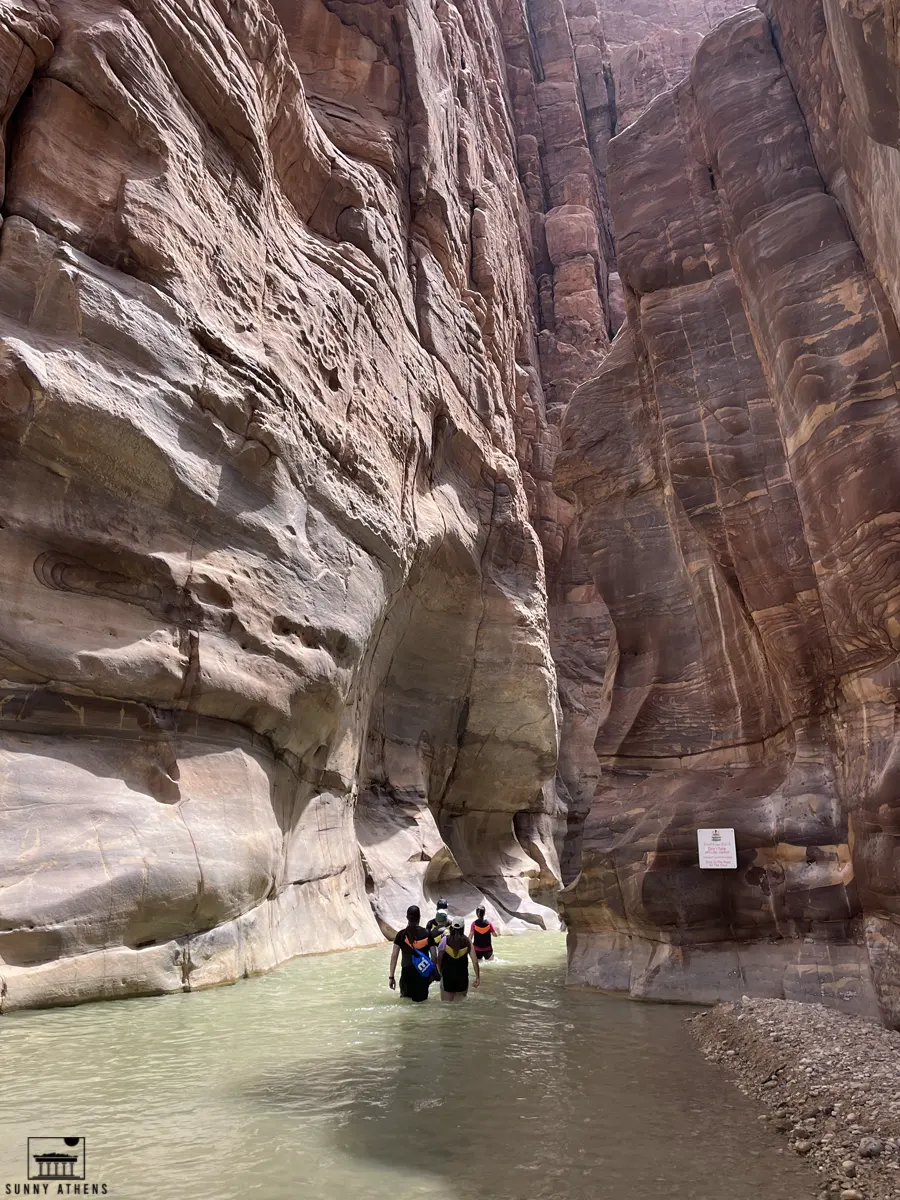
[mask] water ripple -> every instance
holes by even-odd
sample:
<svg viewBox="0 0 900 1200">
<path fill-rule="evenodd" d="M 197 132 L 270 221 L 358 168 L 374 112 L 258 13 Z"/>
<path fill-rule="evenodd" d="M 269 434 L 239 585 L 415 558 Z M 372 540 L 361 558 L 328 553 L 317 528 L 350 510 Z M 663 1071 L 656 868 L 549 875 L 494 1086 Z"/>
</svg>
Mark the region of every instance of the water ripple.
<svg viewBox="0 0 900 1200">
<path fill-rule="evenodd" d="M 331 1200 L 345 1192 L 369 1200 L 608 1200 L 721 1200 L 726 1179 L 728 1200 L 803 1200 L 812 1195 L 805 1174 L 783 1158 L 744 1100 L 688 1044 L 682 1010 L 629 1004 L 562 987 L 564 944 L 555 936 L 504 938 L 503 957 L 484 966 L 484 986 L 464 1005 L 408 1005 L 383 988 L 388 948 L 296 961 L 273 975 L 197 995 L 115 1003 L 4 1018 L 0 1028 L 0 1182 L 23 1180 L 25 1137 L 69 1129 L 88 1138 L 91 1166 L 119 1200 L 234 1200 L 255 1194 L 266 1200 Z"/>
</svg>

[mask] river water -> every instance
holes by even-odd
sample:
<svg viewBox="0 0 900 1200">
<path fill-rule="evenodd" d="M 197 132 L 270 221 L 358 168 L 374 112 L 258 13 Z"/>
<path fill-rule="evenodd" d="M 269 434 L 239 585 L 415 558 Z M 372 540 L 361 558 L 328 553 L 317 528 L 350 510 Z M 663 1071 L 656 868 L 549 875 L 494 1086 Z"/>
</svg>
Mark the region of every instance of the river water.
<svg viewBox="0 0 900 1200">
<path fill-rule="evenodd" d="M 563 936 L 539 934 L 500 940 L 501 961 L 485 965 L 483 987 L 463 1005 L 408 1004 L 386 990 L 388 947 L 295 961 L 271 975 L 199 994 L 116 1002 L 0 1018 L 0 1197 L 26 1179 L 26 1138 L 80 1136 L 86 1139 L 87 1178 L 123 1200 L 224 1200 L 252 1196 L 268 1200 L 671 1200 L 808 1200 L 814 1195 L 806 1169 L 780 1151 L 778 1139 L 757 1120 L 757 1111 L 691 1045 L 682 1008 L 635 1004 L 563 987 L 565 959 Z"/>
</svg>

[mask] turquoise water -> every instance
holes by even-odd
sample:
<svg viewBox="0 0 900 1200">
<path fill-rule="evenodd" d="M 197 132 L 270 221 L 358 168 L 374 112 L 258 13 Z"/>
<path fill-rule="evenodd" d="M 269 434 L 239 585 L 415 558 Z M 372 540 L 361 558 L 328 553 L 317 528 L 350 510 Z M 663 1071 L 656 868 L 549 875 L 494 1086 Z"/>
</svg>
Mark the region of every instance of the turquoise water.
<svg viewBox="0 0 900 1200">
<path fill-rule="evenodd" d="M 484 966 L 484 986 L 461 1005 L 408 1004 L 387 990 L 389 947 L 297 960 L 271 975 L 203 993 L 5 1016 L 0 1021 L 0 1192 L 24 1179 L 28 1136 L 84 1136 L 88 1181 L 107 1184 L 107 1195 L 138 1200 L 230 1200 L 245 1196 L 273 1200 L 407 1200 L 613 1200 L 807 1200 L 814 1195 L 804 1168 L 779 1152 L 779 1142 L 756 1120 L 756 1111 L 694 1048 L 685 1029 L 685 1009 L 635 1004 L 564 987 L 564 938 L 539 934 L 499 941 L 502 960 Z"/>
</svg>

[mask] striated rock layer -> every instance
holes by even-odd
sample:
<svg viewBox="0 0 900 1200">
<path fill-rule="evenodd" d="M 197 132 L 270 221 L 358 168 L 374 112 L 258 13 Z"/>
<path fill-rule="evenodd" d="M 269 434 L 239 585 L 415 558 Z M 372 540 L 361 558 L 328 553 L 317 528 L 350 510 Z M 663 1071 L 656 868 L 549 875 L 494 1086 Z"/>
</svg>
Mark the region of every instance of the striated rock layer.
<svg viewBox="0 0 900 1200">
<path fill-rule="evenodd" d="M 547 571 L 553 657 L 558 673 L 561 722 L 557 788 L 567 811 L 568 832 L 562 859 L 563 878 L 568 881 L 577 873 L 580 833 L 601 773 L 594 742 L 604 706 L 604 676 L 610 629 L 608 610 L 571 534 L 573 510 L 553 489 L 553 465 L 559 449 L 559 424 L 575 389 L 598 373 L 625 315 L 611 226 L 607 178 L 609 140 L 660 92 L 684 75 L 693 49 L 718 20 L 743 6 L 743 0 L 528 0 L 527 5 L 507 3 L 503 22 L 507 77 L 516 129 L 519 172 L 532 229 L 537 315 L 537 376 L 532 369 L 523 375 L 516 438 L 533 519 L 543 546 Z"/>
<path fill-rule="evenodd" d="M 596 736 L 610 626 L 606 606 L 569 533 L 573 511 L 551 485 L 561 415 L 575 388 L 599 372 L 625 312 L 610 228 L 605 156 L 612 133 L 682 72 L 701 33 L 740 0 L 369 0 L 0 0 L 5 168 L 0 236 L 0 540 L 0 1008 L 204 986 L 267 968 L 293 954 L 367 943 L 396 928 L 408 903 L 447 894 L 465 912 L 482 897 L 509 928 L 553 926 L 564 848 L 567 879 L 577 873 L 579 830 L 599 777 Z"/>
<path fill-rule="evenodd" d="M 702 1001 L 750 993 L 823 1001 L 900 1023 L 900 798 L 896 789 L 900 565 L 895 539 L 898 524 L 900 228 L 900 110 L 896 8 L 876 0 L 767 0 L 721 24 L 699 47 L 688 80 L 661 97 L 610 145 L 609 188 L 629 320 L 597 377 L 577 391 L 566 415 L 556 485 L 576 504 L 578 548 L 611 615 L 610 647 L 596 750 L 604 770 L 585 826 L 582 871 L 565 893 L 572 979 L 640 996 Z M 737 872 L 703 872 L 697 865 L 695 829 L 712 824 L 736 827 L 739 863 Z"/>
<path fill-rule="evenodd" d="M 700 1000 L 745 993 L 817 999 L 900 1022 L 900 870 L 897 853 L 897 423 L 900 290 L 900 15 L 893 0 L 690 0 L 0 0 L 3 160 L 0 252 L 0 1008 L 207 986 L 266 969 L 295 954 L 369 943 L 397 927 L 408 903 L 447 894 L 461 913 L 485 896 L 493 917 L 513 929 L 554 926 L 561 881 L 573 980 L 646 997 Z M 741 867 L 734 874 L 699 871 L 694 830 L 709 823 L 736 827 Z"/>
<path fill-rule="evenodd" d="M 553 785 L 558 742 L 554 667 L 549 652 L 543 560 L 515 451 L 519 384 L 534 371 L 530 232 L 520 194 L 497 6 L 476 1 L 349 4 L 304 0 L 1 0 L 0 45 L 7 168 L 0 234 L 0 573 L 0 1008 L 201 987 L 267 968 L 297 953 L 370 943 L 398 925 L 408 902 L 448 894 L 459 911 L 485 896 L 498 920 L 553 926 L 561 813 Z"/>
</svg>

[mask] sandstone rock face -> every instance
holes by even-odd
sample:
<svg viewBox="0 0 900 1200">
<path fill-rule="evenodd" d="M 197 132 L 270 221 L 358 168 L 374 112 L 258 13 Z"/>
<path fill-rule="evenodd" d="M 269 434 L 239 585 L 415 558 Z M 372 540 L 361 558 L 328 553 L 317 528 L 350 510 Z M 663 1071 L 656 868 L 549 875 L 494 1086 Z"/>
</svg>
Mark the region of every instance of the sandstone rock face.
<svg viewBox="0 0 900 1200">
<path fill-rule="evenodd" d="M 637 119 L 655 96 L 679 83 L 688 74 L 693 55 L 702 37 L 744 5 L 730 0 L 637 0 L 601 0 L 604 36 L 608 47 L 609 68 L 614 83 L 616 127 L 620 131 Z"/>
<path fill-rule="evenodd" d="M 538 303 L 537 333 L 539 378 L 524 377 L 517 438 L 533 519 L 541 538 L 547 570 L 553 656 L 557 668 L 562 719 L 557 789 L 567 809 L 568 833 L 561 864 L 566 881 L 577 873 L 581 827 L 601 775 L 594 742 L 605 705 L 604 676 L 610 629 L 608 611 L 570 531 L 574 510 L 553 488 L 552 471 L 559 448 L 559 424 L 575 389 L 598 373 L 624 317 L 624 301 L 612 235 L 607 182 L 607 151 L 612 134 L 687 69 L 691 51 L 716 19 L 743 6 L 743 0 L 626 0 L 528 0 L 525 23 L 521 19 L 521 4 L 508 3 L 504 18 L 507 76 L 516 126 L 519 171 L 533 232 L 533 263 Z"/>
<path fill-rule="evenodd" d="M 530 229 L 519 189 L 498 12 L 478 1 L 347 4 L 308 0 L 2 0 L 0 30 L 7 172 L 0 233 L 1 454 L 0 987 L 3 1008 L 205 986 L 268 968 L 294 954 L 373 942 L 399 922 L 408 902 L 447 893 L 462 911 L 483 894 L 495 915 L 512 924 L 552 925 L 561 812 L 553 784 L 559 736 L 543 562 L 516 453 L 516 418 L 526 390 L 542 405 L 532 341 Z M 597 228 L 578 218 L 558 222 L 558 258 L 597 259 Z"/>
<path fill-rule="evenodd" d="M 897 745 L 898 557 L 893 539 L 898 498 L 898 192 L 897 13 L 892 4 L 768 0 L 725 21 L 700 45 L 688 80 L 658 100 L 610 146 L 609 184 L 628 319 L 599 375 L 577 392 L 565 417 L 556 486 L 576 504 L 578 548 L 611 615 L 610 647 L 596 749 L 604 770 L 585 826 L 582 871 L 565 893 L 573 979 L 642 996 L 703 1000 L 744 993 L 818 999 L 900 1022 L 900 807 L 895 784 Z M 706 873 L 697 866 L 695 829 L 709 824 L 736 827 L 739 870 Z"/>
<path fill-rule="evenodd" d="M 0 1009 L 207 986 L 271 967 L 294 954 L 369 943 L 400 924 L 406 905 L 448 895 L 459 912 L 486 898 L 493 917 L 512 929 L 553 926 L 561 881 L 574 980 L 641 996 L 701 1000 L 744 993 L 817 998 L 900 1022 L 897 737 L 896 433 L 900 295 L 900 12 L 886 0 L 677 0 L 0 0 L 3 162 L 0 244 Z M 695 828 L 710 823 L 736 827 L 741 868 L 726 875 L 697 869 Z"/>
</svg>

